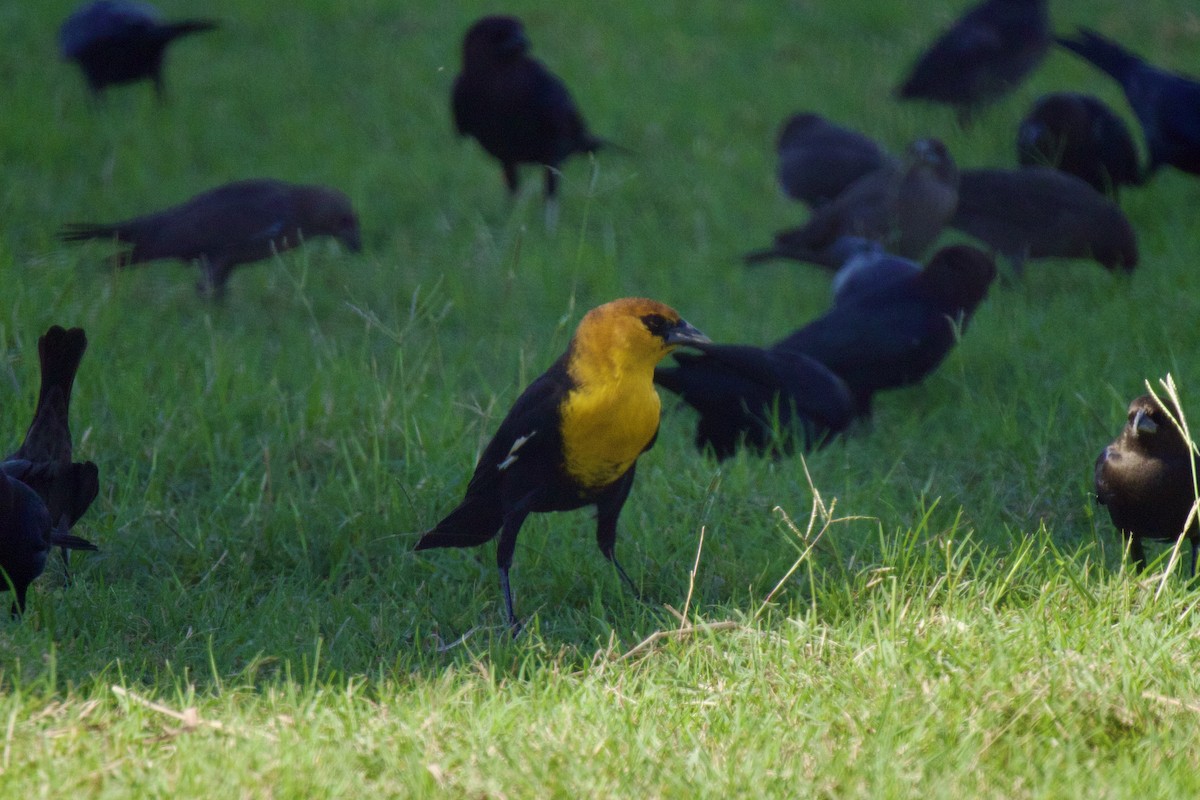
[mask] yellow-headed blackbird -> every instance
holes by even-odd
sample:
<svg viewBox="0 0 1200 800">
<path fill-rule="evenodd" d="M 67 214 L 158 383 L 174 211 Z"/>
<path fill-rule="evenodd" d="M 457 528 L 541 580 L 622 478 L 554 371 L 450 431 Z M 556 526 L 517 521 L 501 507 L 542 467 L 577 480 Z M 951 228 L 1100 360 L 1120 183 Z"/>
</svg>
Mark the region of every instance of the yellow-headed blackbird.
<svg viewBox="0 0 1200 800">
<path fill-rule="evenodd" d="M 1194 470 L 1200 466 L 1200 462 L 1172 419 L 1180 420 L 1178 410 L 1170 404 L 1170 418 L 1161 403 L 1148 394 L 1134 399 L 1128 409 L 1127 422 L 1120 435 L 1101 452 L 1095 463 L 1095 485 L 1098 501 L 1107 507 L 1113 524 L 1129 539 L 1132 558 L 1139 569 L 1145 569 L 1146 561 L 1142 540 L 1175 542 L 1184 532 L 1195 498 Z M 1195 575 L 1200 539 L 1200 532 L 1194 520 L 1186 532 L 1191 545 L 1191 575 Z"/>
<path fill-rule="evenodd" d="M 361 249 L 359 222 L 348 198 L 338 190 L 319 185 L 298 185 L 270 179 L 250 179 L 219 186 L 197 195 L 183 203 L 161 211 L 109 224 L 76 223 L 67 225 L 59 236 L 65 241 L 112 239 L 132 245 L 132 249 L 119 255 L 118 264 L 130 265 L 162 259 L 176 259 L 199 262 L 203 274 L 198 289 L 220 295 L 234 266 L 265 259 L 322 235 L 334 237 L 354 253 Z"/>
<path fill-rule="evenodd" d="M 0 471 L 26 484 L 37 493 L 45 505 L 56 531 L 64 534 L 88 509 L 99 492 L 98 467 L 92 462 L 73 462 L 73 448 L 69 422 L 69 403 L 76 373 L 87 345 L 86 333 L 80 328 L 65 329 L 55 324 L 38 341 L 41 382 L 34 416 L 20 447 L 0 461 Z M 68 563 L 68 547 L 62 549 L 64 565 Z"/>
<path fill-rule="evenodd" d="M 614 556 L 617 519 L 631 489 L 637 457 L 654 443 L 659 425 L 660 399 L 652 383 L 655 364 L 678 346 L 710 341 L 665 304 L 642 298 L 625 298 L 596 307 L 584 316 L 566 352 L 522 393 L 480 458 L 461 504 L 418 541 L 416 549 L 478 546 L 500 534 L 496 557 L 508 620 L 515 633 L 518 629 L 508 576 L 520 527 L 529 513 L 572 510 L 593 504 L 597 509 L 597 542 L 604 557 L 611 561 L 627 584 L 634 585 Z"/>
</svg>

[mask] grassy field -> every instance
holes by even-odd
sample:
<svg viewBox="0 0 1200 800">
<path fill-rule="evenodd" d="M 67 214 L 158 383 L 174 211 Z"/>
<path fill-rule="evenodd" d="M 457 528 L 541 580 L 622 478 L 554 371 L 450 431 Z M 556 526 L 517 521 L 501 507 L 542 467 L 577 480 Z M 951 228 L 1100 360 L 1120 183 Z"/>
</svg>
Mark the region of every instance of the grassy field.
<svg viewBox="0 0 1200 800">
<path fill-rule="evenodd" d="M 462 31 L 492 4 L 313 0 L 291 3 L 160 1 L 167 16 L 216 15 L 225 29 L 181 42 L 168 57 L 166 107 L 143 84 L 91 104 L 77 71 L 56 61 L 54 34 L 73 1 L 1 3 L 0 242 L 0 421 L 14 447 L 29 421 L 37 385 L 36 339 L 50 323 L 85 326 L 90 339 L 71 409 L 78 454 L 100 463 L 103 491 L 78 530 L 103 548 L 75 559 L 75 585 L 65 589 L 57 558 L 36 585 L 23 623 L 0 622 L 0 789 L 5 797 L 699 796 L 1176 797 L 1200 790 L 1200 655 L 1195 592 L 1158 562 L 1144 577 L 1123 568 L 1120 541 L 1091 495 L 1093 458 L 1121 427 L 1127 401 L 1170 371 L 1189 411 L 1200 362 L 1197 179 L 1169 171 L 1121 199 L 1138 232 L 1143 262 L 1131 278 L 1083 262 L 1039 263 L 994 287 L 960 346 L 924 385 L 878 397 L 873 425 L 818 453 L 774 462 L 741 456 L 720 466 L 691 447 L 694 417 L 670 403 L 623 515 L 618 550 L 649 601 L 639 605 L 596 550 L 590 513 L 533 516 L 519 540 L 512 580 L 529 630 L 514 642 L 504 627 L 492 548 L 413 554 L 415 538 L 457 502 L 480 450 L 519 391 L 561 352 L 586 308 L 632 293 L 667 301 L 716 340 L 767 343 L 823 311 L 829 278 L 799 265 L 745 270 L 738 256 L 804 215 L 773 186 L 775 127 L 792 110 L 813 109 L 871 133 L 896 151 L 916 135 L 941 135 L 962 166 L 1011 165 L 1016 122 L 1035 95 L 1062 87 L 1094 92 L 1129 115 L 1116 85 L 1058 50 L 1031 80 L 964 134 L 946 109 L 896 104 L 888 94 L 921 46 L 959 10 L 959 2 L 672 2 L 608 5 L 514 1 L 503 8 L 524 18 L 536 53 L 568 81 L 594 129 L 636 152 L 572 161 L 565 170 L 560 225 L 548 234 L 533 173 L 516 204 L 506 202 L 498 168 L 472 143 L 455 139 L 447 107 Z M 64 221 L 106 221 L 165 206 L 223 181 L 255 176 L 330 183 L 349 193 L 363 218 L 365 253 L 353 256 L 323 242 L 234 274 L 224 305 L 196 298 L 195 272 L 170 263 L 113 273 L 105 244 L 66 248 L 53 235 Z M 1054 0 L 1056 29 L 1088 24 L 1181 71 L 1200 72 L 1200 17 L 1187 2 Z"/>
</svg>

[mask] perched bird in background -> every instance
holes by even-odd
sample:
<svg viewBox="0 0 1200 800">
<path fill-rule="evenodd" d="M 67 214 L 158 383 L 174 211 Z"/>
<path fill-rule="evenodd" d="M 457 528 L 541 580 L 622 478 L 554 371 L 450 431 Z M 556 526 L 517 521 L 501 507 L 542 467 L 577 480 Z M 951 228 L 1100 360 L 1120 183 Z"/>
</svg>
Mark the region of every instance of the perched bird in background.
<svg viewBox="0 0 1200 800">
<path fill-rule="evenodd" d="M 352 252 L 361 251 L 359 224 L 348 197 L 334 189 L 317 185 L 297 185 L 269 179 L 252 179 L 227 184 L 202 193 L 179 205 L 154 213 L 110 224 L 68 224 L 59 235 L 65 241 L 72 242 L 90 239 L 114 239 L 134 246 L 118 256 L 118 263 L 123 266 L 163 259 L 177 259 L 200 263 L 202 278 L 198 288 L 221 296 L 232 268 L 241 264 L 262 260 L 319 236 L 333 236 Z"/>
<path fill-rule="evenodd" d="M 516 194 L 519 184 L 517 166 L 524 163 L 544 166 L 548 221 L 551 223 L 561 164 L 572 154 L 593 152 L 610 143 L 590 133 L 565 84 L 540 62 L 528 55 L 529 41 L 520 20 L 510 16 L 487 16 L 476 21 L 463 37 L 462 68 L 453 85 L 452 113 L 458 134 L 475 138 L 488 153 L 501 163 L 508 192 Z"/>
<path fill-rule="evenodd" d="M 0 471 L 0 592 L 10 588 L 15 593 L 11 612 L 14 619 L 25 613 L 27 588 L 43 571 L 49 550 L 54 546 L 73 549 L 98 550 L 92 543 L 68 534 L 62 529 L 52 526 L 50 515 L 41 499 L 32 488 Z"/>
<path fill-rule="evenodd" d="M 1131 271 L 1139 261 L 1134 230 L 1125 215 L 1115 203 L 1078 178 L 1048 167 L 1023 167 L 1015 170 L 992 169 L 964 170 L 960 179 L 958 208 L 949 225 L 977 238 L 1008 259 L 1019 274 L 1026 259 L 1047 258 L 1091 258 L 1107 269 Z"/>
<path fill-rule="evenodd" d="M 1055 38 L 1060 45 L 1087 60 L 1118 82 L 1142 128 L 1149 153 L 1149 159 L 1144 177 L 1148 177 L 1164 164 L 1189 173 L 1200 174 L 1200 82 L 1153 66 L 1115 42 L 1085 28 L 1079 28 L 1077 39 Z"/>
<path fill-rule="evenodd" d="M 82 70 L 94 95 L 99 96 L 107 86 L 151 79 L 159 100 L 166 98 L 162 74 L 163 60 L 167 46 L 177 38 L 193 33 L 215 29 L 219 26 L 215 20 L 201 19 L 187 20 L 171 23 L 164 22 L 156 9 L 149 4 L 124 0 L 98 0 L 79 9 L 66 19 L 58 32 L 62 59 L 76 62 Z"/>
<path fill-rule="evenodd" d="M 499 534 L 497 562 L 508 621 L 515 634 L 519 629 L 508 578 L 517 536 L 528 513 L 563 511 L 594 505 L 597 509 L 597 544 L 631 589 L 634 584 L 614 556 L 617 519 L 631 489 L 638 456 L 654 444 L 659 424 L 660 400 L 652 382 L 655 363 L 680 345 L 702 344 L 710 341 L 667 305 L 643 298 L 622 298 L 594 308 L 584 316 L 566 352 L 521 394 L 481 456 L 461 504 L 419 539 L 415 549 L 479 546 Z"/>
<path fill-rule="evenodd" d="M 1173 420 L 1180 421 L 1178 409 L 1168 399 L 1166 408 L 1150 394 L 1136 398 L 1129 406 L 1126 424 L 1120 435 L 1101 452 L 1095 463 L 1095 487 L 1099 503 L 1107 507 L 1113 523 L 1129 541 L 1131 555 L 1139 570 L 1146 568 L 1146 559 L 1142 540 L 1174 542 L 1183 534 L 1196 497 L 1194 477 L 1200 462 Z M 1200 537 L 1200 531 L 1194 519 L 1185 532 L 1191 546 L 1191 575 L 1195 577 Z"/>
<path fill-rule="evenodd" d="M 969 10 L 944 32 L 916 62 L 909 76 L 895 91 L 900 99 L 918 99 L 955 107 L 960 126 L 968 128 L 977 110 L 1014 89 L 1044 58 L 1051 43 L 1050 24 L 1046 0 L 986 0 Z"/>
<path fill-rule="evenodd" d="M 843 286 L 832 308 L 824 315 L 772 346 L 775 352 L 800 352 L 821 362 L 846 383 L 854 397 L 857 416 L 869 416 L 872 397 L 878 391 L 917 383 L 933 371 L 945 358 L 985 296 L 996 273 L 994 261 L 986 253 L 968 245 L 955 245 L 938 250 L 924 269 L 908 278 L 892 274 L 888 279 L 878 283 L 866 280 Z"/>
<path fill-rule="evenodd" d="M 920 139 L 910 144 L 902 164 L 886 166 L 855 181 L 831 203 L 814 211 L 804 226 L 778 233 L 771 248 L 746 254 L 745 259 L 749 265 L 777 258 L 805 261 L 835 269 L 842 267 L 842 250 L 835 245 L 845 237 L 860 237 L 878 242 L 888 251 L 904 257 L 919 257 L 932 245 L 954 213 L 957 204 L 958 169 L 943 144 L 935 139 Z"/>
<path fill-rule="evenodd" d="M 857 179 L 887 166 L 894 166 L 895 160 L 867 136 L 833 123 L 814 113 L 799 113 L 790 117 L 782 127 L 777 140 L 777 181 L 788 196 L 814 208 L 826 205 Z"/>
<path fill-rule="evenodd" d="M 1017 140 L 1018 162 L 1025 166 L 1048 166 L 1079 177 L 1101 193 L 1116 195 L 1120 185 L 1135 186 L 1141 184 L 1141 173 L 1135 144 L 1127 126 L 1105 103 L 1090 95 L 1067 92 L 1059 92 L 1045 95 L 1038 99 L 1019 125 Z"/>
<path fill-rule="evenodd" d="M 38 348 L 41 376 L 39 393 L 33 419 L 20 447 L 0 461 L 0 471 L 32 488 L 44 503 L 55 529 L 65 533 L 87 511 L 99 492 L 98 469 L 94 462 L 73 462 L 73 446 L 69 423 L 69 404 L 75 376 L 87 345 L 86 336 L 82 328 L 65 329 L 55 324 L 39 339 Z M 64 566 L 68 564 L 68 547 L 62 550 Z"/>
<path fill-rule="evenodd" d="M 852 421 L 855 403 L 845 383 L 816 360 L 799 353 L 746 345 L 707 344 L 694 346 L 701 354 L 675 352 L 676 366 L 656 368 L 655 383 L 676 394 L 699 413 L 695 442 L 701 451 L 710 446 L 719 461 L 732 456 L 741 442 L 757 453 L 791 454 L 797 446 L 805 450 L 823 445 Z"/>
</svg>

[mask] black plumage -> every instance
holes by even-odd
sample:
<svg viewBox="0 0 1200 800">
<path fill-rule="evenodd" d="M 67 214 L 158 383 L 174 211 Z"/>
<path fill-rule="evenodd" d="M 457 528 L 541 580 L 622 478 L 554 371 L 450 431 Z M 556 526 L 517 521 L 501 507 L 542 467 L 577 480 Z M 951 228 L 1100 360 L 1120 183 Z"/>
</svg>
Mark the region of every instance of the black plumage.
<svg viewBox="0 0 1200 800">
<path fill-rule="evenodd" d="M 45 505 L 34 490 L 0 470 L 0 591 L 11 588 L 14 594 L 11 612 L 14 618 L 25 612 L 28 587 L 44 570 L 49 550 L 54 546 L 73 549 L 96 550 L 94 545 L 53 526 Z"/>
<path fill-rule="evenodd" d="M 1076 39 L 1061 37 L 1055 39 L 1060 45 L 1087 60 L 1119 83 L 1142 129 L 1149 155 L 1145 178 L 1165 164 L 1189 173 L 1200 174 L 1200 82 L 1150 65 L 1140 57 L 1111 40 L 1089 29 L 1080 28 Z"/>
<path fill-rule="evenodd" d="M 548 201 L 556 195 L 561 165 L 572 154 L 594 152 L 607 143 L 590 132 L 566 85 L 540 62 L 528 55 L 529 41 L 520 20 L 510 16 L 489 16 L 476 21 L 465 34 L 462 49 L 462 68 L 454 82 L 452 98 L 453 118 L 459 135 L 474 137 L 484 149 L 501 163 L 508 191 L 515 194 L 519 185 L 517 168 L 522 163 L 545 167 L 545 193 Z"/>
<path fill-rule="evenodd" d="M 710 446 L 718 460 L 731 457 L 742 443 L 756 453 L 791 453 L 798 447 L 806 450 L 823 444 L 850 424 L 854 410 L 854 400 L 844 382 L 814 358 L 773 347 L 764 348 L 748 345 L 708 344 L 693 346 L 702 353 L 675 352 L 675 366 L 656 368 L 655 382 L 675 394 L 699 413 L 695 442 L 701 451 Z"/>
<path fill-rule="evenodd" d="M 118 264 L 130 265 L 168 258 L 200 263 L 202 277 L 198 288 L 221 295 L 233 267 L 271 257 L 319 236 L 332 236 L 353 252 L 361 250 L 360 224 L 348 198 L 338 190 L 318 185 L 298 185 L 270 179 L 250 179 L 223 185 L 202 193 L 181 204 L 157 212 L 110 224 L 68 224 L 59 236 L 69 242 L 93 239 L 114 239 L 134 246 L 118 256 Z"/>
<path fill-rule="evenodd" d="M 1200 531 L 1195 520 L 1187 524 L 1195 499 L 1195 477 L 1200 461 L 1172 419 L 1180 421 L 1179 411 L 1169 400 L 1165 406 L 1148 393 L 1135 399 L 1128 408 L 1126 424 L 1118 437 L 1101 452 L 1095 463 L 1095 487 L 1098 501 L 1107 508 L 1113 523 L 1128 540 L 1132 558 L 1139 569 L 1145 569 L 1146 559 L 1142 540 L 1176 542 L 1185 531 L 1191 547 L 1191 576 L 1196 574 L 1197 556 L 1200 545 Z"/>
<path fill-rule="evenodd" d="M 1077 177 L 1046 167 L 1023 167 L 1015 170 L 993 169 L 963 170 L 960 176 L 958 207 L 949 225 L 979 239 L 1007 258 L 1019 273 L 1026 260 L 1042 258 L 1091 258 L 1107 269 L 1131 271 L 1139 263 L 1135 230 L 1117 204 Z"/>
<path fill-rule="evenodd" d="M 854 397 L 857 415 L 868 415 L 875 392 L 919 382 L 942 362 L 986 295 L 995 274 L 995 263 L 986 253 L 966 245 L 954 245 L 937 251 L 923 270 L 906 276 L 907 269 L 887 265 L 879 268 L 879 280 L 860 279 L 841 288 L 830 311 L 774 345 L 775 352 L 800 352 L 821 362 L 846 383 Z"/>
<path fill-rule="evenodd" d="M 0 464 L 0 470 L 32 488 L 42 500 L 56 529 L 64 533 L 83 516 L 99 493 L 98 467 L 94 462 L 73 462 L 73 443 L 69 423 L 69 406 L 76 373 L 87 345 L 86 333 L 80 328 L 65 329 L 55 324 L 38 339 L 38 348 L 41 376 L 37 403 L 32 421 L 19 448 L 6 456 Z M 64 565 L 68 562 L 67 548 L 63 548 Z"/>
<path fill-rule="evenodd" d="M 94 95 L 100 95 L 107 86 L 150 79 L 160 100 L 166 97 L 162 70 L 166 48 L 177 38 L 193 33 L 215 29 L 219 25 L 215 20 L 199 19 L 165 22 L 155 8 L 149 4 L 124 0 L 98 0 L 79 9 L 65 20 L 59 31 L 60 50 L 63 58 L 77 63 L 83 72 Z"/>
<path fill-rule="evenodd" d="M 1120 185 L 1139 185 L 1142 180 L 1136 147 L 1128 128 L 1112 109 L 1094 96 L 1069 92 L 1058 92 L 1042 96 L 1036 101 L 1019 125 L 1017 141 L 1018 162 L 1023 165 L 1052 167 L 1080 178 L 1100 192 L 1115 195 Z"/>
<path fill-rule="evenodd" d="M 961 125 L 967 126 L 978 109 L 1009 92 L 1037 67 L 1046 54 L 1051 43 L 1050 24 L 1046 0 L 986 0 L 970 9 L 936 40 L 914 65 L 909 75 L 896 91 L 900 99 L 917 99 L 953 106 L 956 110 Z"/>
<path fill-rule="evenodd" d="M 787 195 L 814 208 L 828 204 L 852 183 L 866 175 L 894 163 L 894 159 L 869 137 L 834 123 L 814 113 L 799 113 L 790 117 L 781 128 L 777 142 L 777 181 Z"/>
</svg>

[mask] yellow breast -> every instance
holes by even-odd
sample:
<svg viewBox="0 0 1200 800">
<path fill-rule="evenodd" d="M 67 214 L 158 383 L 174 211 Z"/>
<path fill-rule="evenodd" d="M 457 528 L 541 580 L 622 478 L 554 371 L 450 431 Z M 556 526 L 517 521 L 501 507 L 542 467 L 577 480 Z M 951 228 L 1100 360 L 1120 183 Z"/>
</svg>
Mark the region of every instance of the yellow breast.
<svg viewBox="0 0 1200 800">
<path fill-rule="evenodd" d="M 638 376 L 577 389 L 569 394 L 561 409 L 565 464 L 568 474 L 584 488 L 600 489 L 614 482 L 629 469 L 652 440 L 659 425 L 660 399 L 651 382 L 643 376 Z"/>
</svg>

